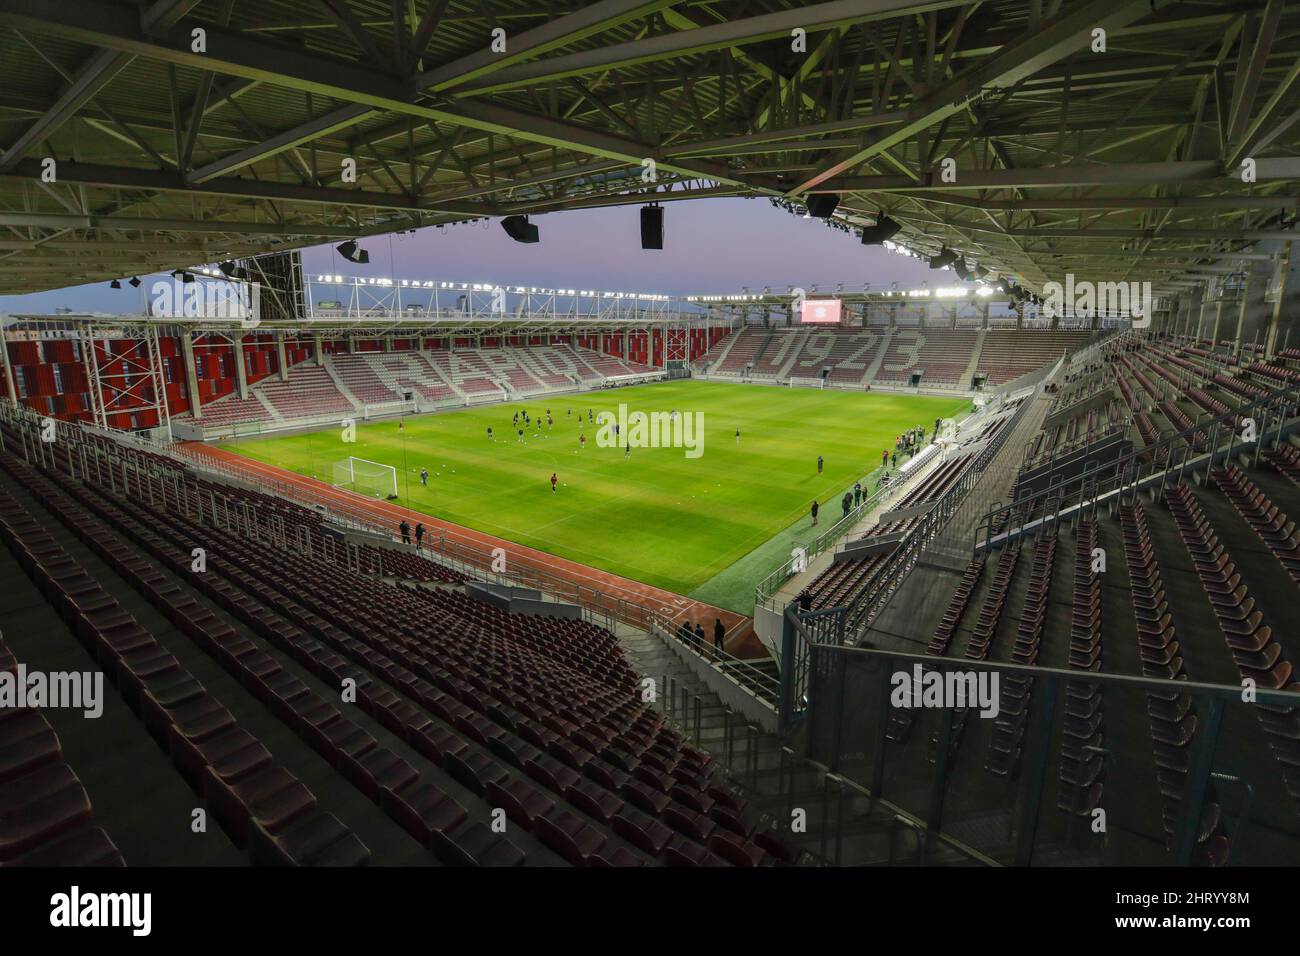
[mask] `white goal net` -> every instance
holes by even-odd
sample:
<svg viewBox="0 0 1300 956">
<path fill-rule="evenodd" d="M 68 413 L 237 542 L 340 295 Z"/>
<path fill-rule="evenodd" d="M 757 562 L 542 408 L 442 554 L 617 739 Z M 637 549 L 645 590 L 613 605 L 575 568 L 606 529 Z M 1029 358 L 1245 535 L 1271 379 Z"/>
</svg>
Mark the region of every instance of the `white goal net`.
<svg viewBox="0 0 1300 956">
<path fill-rule="evenodd" d="M 334 486 L 372 497 L 385 498 L 397 496 L 397 476 L 395 467 L 353 456 L 335 463 L 334 468 Z"/>
</svg>

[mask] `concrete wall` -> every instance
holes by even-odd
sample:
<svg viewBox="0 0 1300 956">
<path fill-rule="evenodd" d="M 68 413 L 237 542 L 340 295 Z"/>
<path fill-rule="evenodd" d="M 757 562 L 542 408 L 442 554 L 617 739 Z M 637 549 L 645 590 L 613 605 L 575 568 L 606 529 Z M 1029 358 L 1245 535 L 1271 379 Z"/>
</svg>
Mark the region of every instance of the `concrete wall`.
<svg viewBox="0 0 1300 956">
<path fill-rule="evenodd" d="M 534 589 L 509 587 L 468 582 L 465 589 L 470 596 L 513 614 L 526 614 L 565 619 L 582 619 L 582 608 L 576 605 L 557 603 L 542 600 L 541 592 Z"/>
</svg>

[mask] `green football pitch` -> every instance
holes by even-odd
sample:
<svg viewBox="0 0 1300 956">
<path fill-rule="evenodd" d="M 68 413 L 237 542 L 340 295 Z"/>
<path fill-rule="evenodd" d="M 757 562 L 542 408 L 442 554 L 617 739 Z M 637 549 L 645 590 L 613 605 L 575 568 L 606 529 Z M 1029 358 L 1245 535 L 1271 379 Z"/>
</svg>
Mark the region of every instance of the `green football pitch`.
<svg viewBox="0 0 1300 956">
<path fill-rule="evenodd" d="M 831 523 L 839 516 L 841 493 L 880 464 L 880 455 L 904 429 L 962 413 L 970 404 L 959 399 L 687 381 L 675 381 L 408 417 L 400 431 L 396 419 L 357 424 L 354 443 L 343 443 L 340 427 L 288 436 L 238 440 L 222 446 L 251 458 L 335 483 L 335 464 L 352 456 L 394 466 L 399 500 L 418 511 L 681 594 L 691 595 L 733 565 L 749 569 L 748 577 L 693 595 L 749 614 L 754 583 L 788 556 L 788 545 L 769 561 L 740 561 L 793 526 L 809 525 L 809 504 L 817 498 Z M 703 414 L 703 441 L 697 458 L 680 447 L 600 447 L 597 423 L 587 421 L 588 412 L 617 414 L 621 403 L 632 412 Z M 528 428 L 520 442 L 511 417 L 524 409 L 541 428 Z M 427 488 L 418 480 L 421 467 L 429 471 Z M 557 491 L 551 491 L 551 473 L 558 475 Z M 817 456 L 824 457 L 824 472 L 818 474 Z M 548 407 L 555 425 L 544 425 Z"/>
</svg>

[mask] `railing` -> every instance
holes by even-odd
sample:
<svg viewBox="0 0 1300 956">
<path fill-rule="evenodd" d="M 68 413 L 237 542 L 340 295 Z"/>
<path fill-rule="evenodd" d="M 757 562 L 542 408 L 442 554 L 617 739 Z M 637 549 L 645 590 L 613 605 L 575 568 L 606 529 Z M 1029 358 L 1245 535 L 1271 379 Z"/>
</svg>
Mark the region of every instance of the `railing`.
<svg viewBox="0 0 1300 956">
<path fill-rule="evenodd" d="M 793 842 L 801 863 L 819 863 L 827 860 L 824 844 L 819 844 L 813 832 L 800 836 L 793 834 L 788 824 L 795 805 L 806 805 L 806 794 L 799 791 L 802 776 L 816 769 L 741 712 L 722 702 L 715 704 L 680 681 L 667 674 L 661 676 L 655 706 L 665 715 L 667 723 L 695 745 L 708 751 L 730 785 L 741 788 L 749 805 L 770 812 L 770 833 L 785 843 Z M 813 847 L 820 847 L 822 851 L 820 861 Z"/>
<path fill-rule="evenodd" d="M 739 659 L 724 650 L 719 650 L 707 639 L 701 639 L 693 633 L 688 636 L 685 631 L 680 633 L 666 620 L 655 616 L 647 630 L 655 630 L 659 637 L 668 643 L 677 642 L 708 664 L 715 667 L 721 674 L 770 708 L 775 711 L 779 699 L 780 689 L 780 679 L 749 661 Z"/>
<path fill-rule="evenodd" d="M 885 392 L 910 394 L 929 393 L 944 393 L 956 396 L 972 396 L 979 393 L 969 385 L 956 382 L 927 382 L 923 377 L 921 383 L 917 386 L 897 381 L 878 381 L 874 380 L 866 382 L 863 387 L 869 387 L 871 392 Z"/>
<path fill-rule="evenodd" d="M 1107 462 L 1088 465 L 1078 474 L 1058 479 L 1047 488 L 1007 504 L 1000 504 L 985 514 L 976 527 L 973 550 L 976 554 L 998 540 L 1006 540 L 1045 521 L 1057 520 L 1064 513 L 1128 487 L 1143 487 L 1159 483 L 1162 489 L 1170 479 L 1181 483 L 1188 468 L 1213 467 L 1215 460 L 1230 458 L 1235 449 L 1253 448 L 1257 457 L 1270 435 L 1276 448 L 1300 406 L 1300 383 L 1291 383 L 1217 417 L 1204 412 L 1189 427 L 1164 436 L 1158 441 Z M 1242 421 L 1256 418 L 1254 435 L 1249 441 L 1237 433 Z M 1032 516 L 1038 502 L 1044 500 L 1057 502 L 1053 513 Z M 1204 452 L 1197 449 L 1197 434 L 1209 436 Z"/>
<path fill-rule="evenodd" d="M 1044 382 L 1061 366 L 1060 360 L 1049 370 L 1045 370 L 1036 389 L 1029 395 L 1021 399 L 1019 406 L 978 454 L 974 462 L 964 468 L 958 480 L 934 502 L 884 564 L 868 586 L 844 610 L 844 632 L 855 638 L 869 625 L 884 602 L 915 564 L 922 553 L 935 539 L 962 502 L 967 492 L 977 484 L 986 469 L 997 457 L 1020 422 L 1042 393 Z"/>
<path fill-rule="evenodd" d="M 362 404 L 356 410 L 267 421 L 246 421 L 210 424 L 203 418 L 195 418 L 174 420 L 174 424 L 202 430 L 204 440 L 223 439 L 234 441 L 247 438 L 299 429 L 305 429 L 328 425 L 339 425 L 343 420 L 351 419 L 365 421 L 376 418 L 415 413 L 423 408 L 444 407 L 443 404 L 427 403 L 423 405 L 416 401 L 395 400 L 389 403 Z"/>
<path fill-rule="evenodd" d="M 810 545 L 800 546 L 800 555 L 793 554 L 767 575 L 755 587 L 755 601 L 757 606 L 771 606 L 770 601 L 788 580 L 807 569 L 807 564 L 820 555 L 837 542 L 895 491 L 893 486 L 883 489 L 879 487 L 879 479 L 890 470 L 883 466 L 879 466 L 862 479 L 868 488 L 876 481 L 876 490 L 847 515 L 842 517 L 816 538 Z"/>
<path fill-rule="evenodd" d="M 1169 680 L 1002 662 L 949 659 L 905 652 L 814 643 L 806 692 L 812 700 L 803 737 L 807 759 L 823 768 L 832 806 L 846 795 L 859 798 L 880 820 L 886 852 L 896 852 L 898 830 L 879 811 L 902 816 L 916 863 L 934 862 L 935 852 L 992 865 L 1189 865 L 1206 861 L 1213 848 L 1200 827 L 1209 818 L 1227 845 L 1229 863 L 1276 863 L 1289 852 L 1276 846 L 1278 833 L 1294 834 L 1294 804 L 1281 787 L 1259 788 L 1257 775 L 1280 776 L 1284 767 L 1265 748 L 1260 763 L 1242 765 L 1240 734 L 1263 733 L 1257 718 L 1294 706 L 1292 693 L 1260 689 L 1256 701 L 1244 702 L 1240 686 Z M 1123 821 L 1098 829 L 1096 808 L 1115 810 L 1112 782 L 1151 778 L 1152 747 L 1117 747 L 1108 734 L 1088 751 L 1099 764 L 1100 795 L 1067 779 L 1061 747 L 1063 713 L 1072 698 L 1095 700 L 1103 713 L 1146 714 L 1149 701 L 1174 696 L 1189 703 L 1196 729 L 1181 748 L 1185 769 L 1177 792 L 1164 802 L 1172 822 L 1166 839 L 1158 791 L 1141 819 L 1127 802 Z M 904 709 L 893 697 L 901 682 L 913 687 L 918 667 L 922 676 L 961 678 L 965 685 L 991 689 L 985 700 Z M 846 830 L 867 818 L 841 809 L 820 814 L 820 843 L 828 860 L 851 865 Z M 1016 770 L 1003 776 L 985 769 L 982 751 L 996 741 L 995 719 L 1018 719 Z M 1007 683 L 1030 688 L 1022 714 L 980 718 L 981 706 L 996 701 Z"/>
<path fill-rule="evenodd" d="M 927 511 L 856 596 L 847 605 L 813 612 L 800 612 L 793 604 L 786 607 L 781 659 L 783 663 L 780 714 L 781 727 L 788 728 L 802 720 L 807 708 L 806 692 L 812 646 L 819 644 L 838 646 L 857 642 L 903 583 L 922 555 L 937 539 L 970 490 L 977 484 L 1004 448 L 1011 449 L 1007 441 L 1043 393 L 1047 381 L 1054 377 L 1064 362 L 1063 357 L 1050 367 L 1040 370 L 1035 389 L 1020 399 L 1019 406 L 953 485 Z M 1003 393 L 1000 404 L 1009 398 Z"/>
</svg>

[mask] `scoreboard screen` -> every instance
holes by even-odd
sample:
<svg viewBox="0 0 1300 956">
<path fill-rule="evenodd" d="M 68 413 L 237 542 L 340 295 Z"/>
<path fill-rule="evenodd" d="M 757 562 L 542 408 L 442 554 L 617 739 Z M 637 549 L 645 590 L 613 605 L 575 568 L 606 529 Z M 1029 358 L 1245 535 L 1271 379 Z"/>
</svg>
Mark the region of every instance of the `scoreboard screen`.
<svg viewBox="0 0 1300 956">
<path fill-rule="evenodd" d="M 802 304 L 800 320 L 801 324 L 839 324 L 841 320 L 841 301 L 837 299 L 805 299 Z"/>
</svg>

